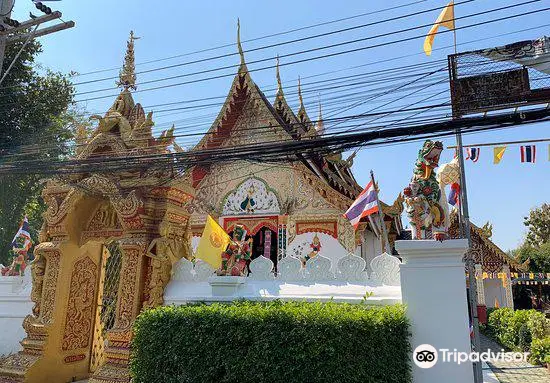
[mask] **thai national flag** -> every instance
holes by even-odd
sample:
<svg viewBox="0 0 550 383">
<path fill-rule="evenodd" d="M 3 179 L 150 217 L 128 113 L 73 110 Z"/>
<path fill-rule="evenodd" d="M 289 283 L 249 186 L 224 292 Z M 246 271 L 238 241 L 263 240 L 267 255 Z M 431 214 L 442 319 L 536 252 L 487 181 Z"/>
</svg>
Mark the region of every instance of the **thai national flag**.
<svg viewBox="0 0 550 383">
<path fill-rule="evenodd" d="M 527 162 L 535 163 L 536 159 L 536 146 L 534 145 L 526 145 L 520 147 L 521 155 L 521 161 L 522 163 Z"/>
<path fill-rule="evenodd" d="M 19 237 L 23 237 L 25 239 L 24 248 L 28 249 L 32 246 L 32 242 L 30 234 L 30 227 L 27 216 L 25 216 L 17 232 L 12 241 L 12 247 L 17 247 L 17 243 L 16 241 Z"/>
<path fill-rule="evenodd" d="M 479 158 L 480 153 L 480 149 L 479 148 L 475 148 L 471 147 L 473 148 L 468 148 L 466 149 L 467 153 L 467 157 L 466 160 L 470 159 L 473 162 L 477 162 Z"/>
<path fill-rule="evenodd" d="M 359 195 L 344 215 L 351 223 L 355 229 L 357 228 L 361 219 L 362 218 L 378 212 L 380 207 L 378 207 L 376 190 L 372 181 L 371 181 Z"/>
<path fill-rule="evenodd" d="M 451 186 L 450 195 L 449 193 L 448 201 L 452 206 L 456 206 L 459 202 L 460 196 L 460 185 L 457 183 L 452 183 Z"/>
</svg>

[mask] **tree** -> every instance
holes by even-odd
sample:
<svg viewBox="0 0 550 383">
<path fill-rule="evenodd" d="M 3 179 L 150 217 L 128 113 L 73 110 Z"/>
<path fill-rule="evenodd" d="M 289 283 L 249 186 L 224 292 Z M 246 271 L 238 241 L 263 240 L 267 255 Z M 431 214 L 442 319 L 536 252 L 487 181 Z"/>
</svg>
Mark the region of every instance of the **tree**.
<svg viewBox="0 0 550 383">
<path fill-rule="evenodd" d="M 546 243 L 550 242 L 550 204 L 543 203 L 540 207 L 532 209 L 529 214 L 529 217 L 524 217 L 524 225 L 528 227 L 528 231 L 525 243 L 534 247 L 538 247 Z"/>
<path fill-rule="evenodd" d="M 518 261 L 523 262 L 530 258 L 529 269 L 530 272 L 535 272 L 550 273 L 550 242 L 547 242 L 538 247 L 535 247 L 525 243 L 517 249 L 512 252 L 512 256 L 517 257 Z"/>
<path fill-rule="evenodd" d="M 0 87 L 0 136 L 2 140 L 0 144 L 0 166 L 15 161 L 29 159 L 46 161 L 69 155 L 71 151 L 71 141 L 75 125 L 79 123 L 78 114 L 71 107 L 75 91 L 68 78 L 61 74 L 42 69 L 34 60 L 43 49 L 38 41 L 33 40 L 25 48 Z M 35 240 L 42 221 L 41 215 L 45 207 L 40 198 L 41 187 L 38 175 L 22 175 L 14 173 L 0 176 L 0 263 L 7 263 L 12 239 L 24 214 L 29 215 L 31 233 Z M 3 72 L 7 69 L 21 47 L 22 42 L 7 46 Z"/>
</svg>

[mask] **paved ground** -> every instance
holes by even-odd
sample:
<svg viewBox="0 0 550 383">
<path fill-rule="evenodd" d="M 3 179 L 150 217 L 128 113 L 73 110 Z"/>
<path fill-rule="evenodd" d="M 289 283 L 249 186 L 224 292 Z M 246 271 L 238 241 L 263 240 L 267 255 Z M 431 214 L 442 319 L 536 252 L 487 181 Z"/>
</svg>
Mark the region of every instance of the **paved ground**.
<svg viewBox="0 0 550 383">
<path fill-rule="evenodd" d="M 489 366 L 500 383 L 550 383 L 550 374 L 546 368 L 538 366 L 534 366 L 526 362 L 505 362 L 498 360 L 494 360 L 488 363 Z M 498 344 L 485 336 L 481 335 L 481 347 L 483 352 L 490 349 L 494 352 L 500 351 L 502 347 Z"/>
</svg>

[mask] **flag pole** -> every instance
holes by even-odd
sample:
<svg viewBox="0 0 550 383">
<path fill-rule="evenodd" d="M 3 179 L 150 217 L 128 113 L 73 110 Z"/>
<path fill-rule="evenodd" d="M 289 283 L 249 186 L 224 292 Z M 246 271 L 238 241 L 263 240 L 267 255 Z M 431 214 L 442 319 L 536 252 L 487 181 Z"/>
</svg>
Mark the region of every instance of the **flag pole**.
<svg viewBox="0 0 550 383">
<path fill-rule="evenodd" d="M 385 245 L 383 250 L 389 255 L 391 255 L 391 252 L 388 239 L 388 236 L 383 213 L 378 196 L 378 190 L 377 185 L 374 178 L 374 174 L 372 170 L 371 169 L 370 175 L 371 173 L 371 181 L 372 181 L 375 192 L 378 209 L 379 217 L 381 225 L 381 231 L 383 236 L 384 244 Z"/>
</svg>

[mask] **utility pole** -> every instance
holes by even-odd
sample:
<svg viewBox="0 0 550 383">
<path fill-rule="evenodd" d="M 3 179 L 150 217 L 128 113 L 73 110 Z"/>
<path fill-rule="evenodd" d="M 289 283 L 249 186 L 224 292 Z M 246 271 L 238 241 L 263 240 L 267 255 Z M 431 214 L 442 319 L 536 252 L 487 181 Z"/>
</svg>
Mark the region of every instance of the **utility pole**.
<svg viewBox="0 0 550 383">
<path fill-rule="evenodd" d="M 6 73 L 3 73 L 3 65 L 5 54 L 5 49 L 7 45 L 22 41 L 27 42 L 35 38 L 60 31 L 66 29 L 74 27 L 74 21 L 62 22 L 46 28 L 37 29 L 42 24 L 62 17 L 62 13 L 58 11 L 54 11 L 49 7 L 45 5 L 40 1 L 33 1 L 37 9 L 45 14 L 42 16 L 36 17 L 34 16 L 25 21 L 19 22 L 11 19 L 11 14 L 15 0 L 0 0 L 0 79 L 6 76 Z M 35 27 L 30 33 L 29 31 L 31 27 Z M 28 33 L 19 33 L 24 31 Z"/>
<path fill-rule="evenodd" d="M 0 25 L 2 25 L 4 17 L 10 18 L 14 0 L 0 0 Z M 3 70 L 3 63 L 4 59 L 5 51 L 7 36 L 0 34 L 0 77 L 2 74 Z"/>
<path fill-rule="evenodd" d="M 472 247 L 467 192 L 463 147 L 461 129 L 457 127 L 456 134 L 460 172 L 460 210 L 459 215 L 462 219 L 462 225 L 459 224 L 460 228 L 468 242 L 468 252 Z M 472 321 L 474 350 L 479 353 L 481 352 L 480 347 L 480 341 L 479 324 L 477 308 L 477 283 L 475 274 L 474 261 L 473 256 L 466 256 L 466 264 L 468 272 L 468 278 L 469 284 L 468 295 L 470 311 L 470 316 Z M 473 362 L 474 372 L 474 383 L 483 383 L 482 369 L 481 362 Z"/>
</svg>

